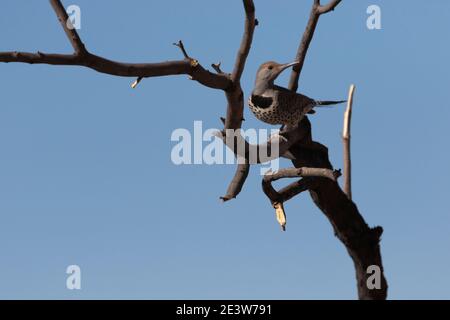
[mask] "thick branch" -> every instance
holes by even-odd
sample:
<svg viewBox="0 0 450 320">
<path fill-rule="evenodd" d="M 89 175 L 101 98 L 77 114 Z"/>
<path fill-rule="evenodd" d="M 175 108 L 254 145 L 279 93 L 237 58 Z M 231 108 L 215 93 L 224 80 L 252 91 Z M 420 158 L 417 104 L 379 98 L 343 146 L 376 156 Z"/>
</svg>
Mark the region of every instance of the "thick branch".
<svg viewBox="0 0 450 320">
<path fill-rule="evenodd" d="M 235 130 L 231 129 L 216 132 L 216 136 L 221 139 L 230 150 L 235 154 L 238 159 L 244 160 L 251 164 L 257 164 L 264 163 L 281 157 L 292 158 L 288 152 L 289 148 L 305 137 L 307 129 L 299 126 L 289 131 L 281 132 L 270 136 L 266 142 L 258 144 L 250 144 L 242 134 L 240 129 Z"/>
<path fill-rule="evenodd" d="M 345 246 L 354 263 L 356 272 L 357 286 L 359 299 L 366 300 L 382 300 L 386 299 L 388 286 L 385 278 L 379 244 L 383 230 L 380 226 L 370 228 L 364 220 L 355 204 L 351 201 L 341 189 L 337 183 L 327 179 L 314 179 L 314 184 L 309 188 L 312 198 L 315 203 L 322 211 L 326 215 L 333 227 L 336 235 Z M 370 289 L 367 284 L 367 280 L 370 275 L 367 271 L 369 266 L 376 266 L 380 268 L 381 272 L 380 276 L 381 280 L 380 288 Z"/>
<path fill-rule="evenodd" d="M 329 179 L 312 177 L 307 180 L 307 186 L 315 203 L 329 220 L 333 227 L 336 235 L 345 246 L 354 263 L 356 272 L 358 295 L 360 299 L 386 299 L 388 286 L 384 276 L 379 241 L 383 231 L 381 227 L 369 228 L 355 204 L 349 199 L 336 182 Z M 306 117 L 300 126 L 308 128 L 308 132 L 302 140 L 292 146 L 289 150 L 295 157 L 294 164 L 297 168 L 306 166 L 311 167 L 332 169 L 327 149 L 321 145 L 312 141 L 310 123 Z M 289 85 L 290 90 L 296 91 L 298 87 L 298 81 L 309 45 L 312 39 L 320 15 L 332 10 L 341 2 L 334 0 L 322 7 L 319 0 L 315 0 L 313 5 L 308 23 L 299 46 L 296 59 L 301 62 L 292 72 Z M 381 289 L 369 289 L 367 285 L 368 274 L 367 267 L 376 264 L 381 270 Z M 304 190 L 304 185 L 297 187 L 294 183 L 280 191 L 280 194 L 298 194 Z"/>
<path fill-rule="evenodd" d="M 344 185 L 343 189 L 348 198 L 352 200 L 351 183 L 351 147 L 350 140 L 351 118 L 352 112 L 353 96 L 355 87 L 353 84 L 350 86 L 347 103 L 347 108 L 344 114 L 344 122 L 342 136 L 343 145 L 344 165 Z"/>
<path fill-rule="evenodd" d="M 355 204 L 349 199 L 336 182 L 330 179 L 320 178 L 308 178 L 308 188 L 314 201 L 329 220 L 333 227 L 336 235 L 344 244 L 354 263 L 356 271 L 358 293 L 359 299 L 385 299 L 387 294 L 387 281 L 381 273 L 381 289 L 368 289 L 366 282 L 370 274 L 367 273 L 367 267 L 371 265 L 376 265 L 383 271 L 379 242 L 381 236 L 382 228 L 378 227 L 372 229 L 368 227 Z M 295 166 L 299 168 L 304 166 L 315 167 L 323 167 L 331 170 L 332 166 L 328 158 L 328 153 L 325 149 L 305 147 L 300 145 L 295 145 L 291 150 L 296 159 L 293 162 Z"/>
<path fill-rule="evenodd" d="M 227 191 L 227 194 L 221 198 L 226 201 L 235 198 L 241 190 L 249 171 L 250 163 L 255 164 L 268 161 L 280 156 L 289 157 L 288 152 L 290 147 L 310 134 L 310 127 L 307 125 L 301 125 L 290 131 L 282 132 L 277 136 L 272 136 L 267 142 L 257 145 L 249 144 L 241 134 L 240 130 L 236 131 L 232 130 L 225 130 L 221 132 L 217 132 L 217 136 L 222 139 L 229 149 L 230 148 L 241 161 L 238 167 L 234 177 Z M 262 154 L 264 155 L 264 160 L 259 156 Z"/>
</svg>

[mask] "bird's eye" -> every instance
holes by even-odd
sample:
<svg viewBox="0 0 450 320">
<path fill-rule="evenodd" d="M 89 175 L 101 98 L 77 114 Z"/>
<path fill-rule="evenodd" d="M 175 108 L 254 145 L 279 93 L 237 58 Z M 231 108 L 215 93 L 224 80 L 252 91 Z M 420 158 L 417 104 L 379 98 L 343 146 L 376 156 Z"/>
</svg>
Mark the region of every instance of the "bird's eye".
<svg viewBox="0 0 450 320">
<path fill-rule="evenodd" d="M 271 66 L 268 66 L 268 69 L 271 70 L 273 69 L 273 66 L 269 65 Z"/>
</svg>

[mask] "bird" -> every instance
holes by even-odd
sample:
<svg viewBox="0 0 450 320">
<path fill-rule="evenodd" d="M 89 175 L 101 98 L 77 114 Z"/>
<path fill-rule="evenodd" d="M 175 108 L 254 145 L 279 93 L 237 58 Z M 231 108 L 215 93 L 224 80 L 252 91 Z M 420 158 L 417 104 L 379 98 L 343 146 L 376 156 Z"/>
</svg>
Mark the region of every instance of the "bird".
<svg viewBox="0 0 450 320">
<path fill-rule="evenodd" d="M 256 75 L 255 85 L 248 102 L 250 109 L 259 120 L 272 125 L 280 125 L 290 127 L 295 127 L 303 118 L 307 114 L 316 112 L 312 109 L 315 107 L 325 106 L 337 104 L 345 102 L 345 100 L 333 101 L 325 101 L 315 100 L 299 93 L 294 92 L 286 88 L 274 84 L 274 82 L 283 71 L 289 68 L 299 64 L 299 62 L 295 61 L 291 63 L 281 64 L 273 61 L 269 61 L 262 64 L 259 68 Z"/>
</svg>

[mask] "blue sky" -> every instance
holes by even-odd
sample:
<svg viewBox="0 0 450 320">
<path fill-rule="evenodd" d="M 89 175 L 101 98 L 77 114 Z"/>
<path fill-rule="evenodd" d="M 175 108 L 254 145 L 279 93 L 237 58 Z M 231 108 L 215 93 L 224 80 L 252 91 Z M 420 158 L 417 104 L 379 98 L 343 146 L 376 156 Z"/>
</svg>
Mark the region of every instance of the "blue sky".
<svg viewBox="0 0 450 320">
<path fill-rule="evenodd" d="M 172 131 L 178 128 L 193 129 L 194 120 L 202 120 L 204 128 L 217 128 L 225 111 L 224 93 L 203 87 L 185 76 L 145 79 L 136 90 L 129 89 L 133 79 L 104 75 L 85 68 L 0 64 L 0 220 L 0 298 L 203 299 L 229 298 L 292 299 L 356 299 L 354 267 L 343 245 L 334 236 L 331 226 L 306 193 L 285 204 L 288 219 L 287 232 L 281 232 L 269 202 L 261 191 L 259 170 L 254 167 L 242 193 L 237 199 L 224 204 L 219 201 L 234 171 L 234 165 L 206 165 L 176 166 L 170 161 Z M 446 33 L 450 26 L 450 2 L 442 0 L 424 1 L 347 0 L 333 12 L 321 18 L 302 73 L 300 92 L 318 99 L 345 99 L 349 84 L 356 83 L 352 129 L 353 197 L 368 224 L 384 226 L 381 248 L 391 299 L 450 299 L 449 165 L 450 75 L 450 47 Z M 189 53 L 205 66 L 221 60 L 224 70 L 231 70 L 242 32 L 243 16 L 241 1 L 75 1 L 64 1 L 64 5 L 78 4 L 82 11 L 81 37 L 91 52 L 113 59 L 132 62 L 147 62 L 181 59 L 180 51 L 171 44 L 182 38 Z M 258 25 L 242 83 L 246 95 L 251 91 L 257 66 L 267 60 L 292 61 L 313 1 L 256 1 Z M 68 53 L 72 50 L 47 1 L 2 0 L 0 14 L 1 51 L 17 50 Z M 343 107 L 321 110 L 312 118 L 314 138 L 329 147 L 331 160 L 337 168 L 342 167 L 341 134 Z M 77 263 L 82 269 L 82 290 L 66 290 L 66 266 Z M 382 30 L 366 29 L 366 9 L 372 3 L 382 7 Z M 246 108 L 244 128 L 272 128 L 258 122 Z M 277 84 L 287 84 L 287 74 Z"/>
</svg>

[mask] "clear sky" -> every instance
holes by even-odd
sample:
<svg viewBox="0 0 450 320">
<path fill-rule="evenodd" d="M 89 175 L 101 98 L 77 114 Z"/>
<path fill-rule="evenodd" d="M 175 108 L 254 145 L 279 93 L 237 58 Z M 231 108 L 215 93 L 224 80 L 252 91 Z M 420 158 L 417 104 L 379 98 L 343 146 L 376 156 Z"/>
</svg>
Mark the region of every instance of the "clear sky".
<svg viewBox="0 0 450 320">
<path fill-rule="evenodd" d="M 287 232 L 281 232 L 272 207 L 262 192 L 258 167 L 253 169 L 239 198 L 224 204 L 219 201 L 236 167 L 229 165 L 174 165 L 171 161 L 171 132 L 178 128 L 193 129 L 194 121 L 202 119 L 204 128 L 217 128 L 225 111 L 224 93 L 208 89 L 184 76 L 144 79 L 135 91 L 129 87 L 133 79 L 103 75 L 86 68 L 0 64 L 0 298 L 43 298 L 207 299 L 224 298 L 299 299 L 356 299 L 354 266 L 343 245 L 337 240 L 327 219 L 313 204 L 307 193 L 286 203 Z M 390 299 L 450 298 L 450 221 L 449 208 L 450 152 L 448 146 L 450 111 L 450 45 L 448 41 L 450 2 L 445 0 L 419 1 L 346 0 L 331 14 L 321 17 L 302 75 L 299 91 L 317 99 L 346 99 L 349 84 L 356 83 L 352 129 L 353 197 L 368 224 L 384 226 L 381 246 Z M 230 71 L 241 37 L 243 21 L 242 1 L 111 1 L 74 0 L 63 3 L 80 5 L 82 12 L 81 37 L 91 52 L 113 59 L 132 62 L 153 62 L 182 58 L 172 43 L 182 38 L 189 53 L 205 66 L 221 61 L 224 70 Z M 293 61 L 312 1 L 256 1 L 258 25 L 242 84 L 247 95 L 251 90 L 257 66 L 266 60 Z M 47 1 L 2 0 L 0 6 L 0 51 L 16 50 L 70 53 L 72 49 Z M 314 139 L 328 145 L 334 167 L 342 167 L 341 134 L 343 106 L 321 110 L 312 117 Z M 67 290 L 65 269 L 74 263 L 82 269 L 82 290 Z M 377 3 L 382 9 L 382 30 L 366 29 L 368 5 Z M 257 121 L 246 107 L 244 128 L 272 128 Z M 286 75 L 277 84 L 287 85 Z"/>
</svg>

